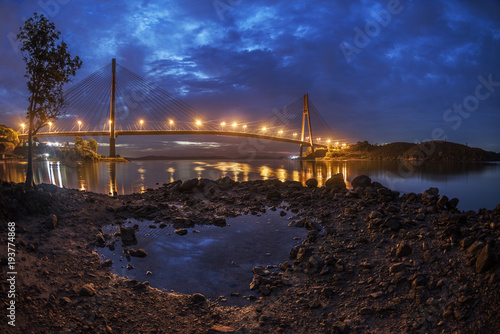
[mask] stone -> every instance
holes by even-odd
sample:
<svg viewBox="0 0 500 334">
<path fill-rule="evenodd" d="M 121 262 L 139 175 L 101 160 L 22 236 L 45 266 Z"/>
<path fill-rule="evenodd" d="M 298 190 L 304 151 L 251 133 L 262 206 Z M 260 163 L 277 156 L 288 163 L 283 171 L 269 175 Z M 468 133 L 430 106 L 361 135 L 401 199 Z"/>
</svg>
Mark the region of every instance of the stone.
<svg viewBox="0 0 500 334">
<path fill-rule="evenodd" d="M 82 286 L 79 292 L 79 296 L 93 296 L 97 294 L 95 287 L 93 283 L 88 283 L 90 284 L 84 284 L 86 285 Z"/>
<path fill-rule="evenodd" d="M 453 198 L 446 203 L 446 207 L 449 209 L 455 209 L 457 206 L 459 202 L 459 199 L 455 198 Z"/>
<path fill-rule="evenodd" d="M 472 244 L 472 245 L 467 248 L 467 252 L 471 254 L 476 255 L 480 251 L 482 250 L 484 246 L 484 242 L 478 240 L 473 243 Z"/>
<path fill-rule="evenodd" d="M 134 266 L 130 264 L 127 264 L 127 269 L 129 270 L 134 269 Z"/>
<path fill-rule="evenodd" d="M 203 192 L 205 197 L 206 196 L 208 198 L 215 198 L 220 194 L 220 190 L 216 183 L 212 183 L 214 184 L 209 184 L 205 186 Z"/>
<path fill-rule="evenodd" d="M 183 181 L 179 189 L 182 192 L 189 192 L 193 190 L 198 184 L 199 180 L 195 178 L 193 179 Z"/>
<path fill-rule="evenodd" d="M 367 187 L 371 186 L 372 180 L 371 182 L 371 178 L 365 175 L 359 175 L 352 180 L 351 184 L 354 189 L 358 188 L 363 189 Z"/>
<path fill-rule="evenodd" d="M 196 293 L 191 296 L 193 303 L 198 304 L 202 303 L 206 301 L 206 299 L 204 295 L 200 293 Z"/>
<path fill-rule="evenodd" d="M 220 179 L 216 182 L 219 188 L 223 190 L 226 190 L 232 188 L 235 182 L 229 177 L 227 176 L 221 179 Z"/>
<path fill-rule="evenodd" d="M 257 266 L 253 268 L 252 271 L 255 275 L 263 276 L 267 276 L 270 275 L 270 271 L 261 266 Z"/>
<path fill-rule="evenodd" d="M 317 188 L 318 184 L 318 181 L 316 179 L 312 178 L 306 181 L 306 186 L 309 188 Z"/>
<path fill-rule="evenodd" d="M 395 273 L 400 272 L 404 270 L 404 263 L 395 263 L 389 267 L 389 273 Z"/>
<path fill-rule="evenodd" d="M 478 256 L 476 260 L 475 269 L 476 267 L 476 273 L 482 273 L 487 271 L 494 267 L 497 263 L 497 260 L 495 254 L 493 253 L 489 244 L 486 244 L 481 251 Z"/>
<path fill-rule="evenodd" d="M 285 211 L 281 211 L 280 210 L 279 215 L 283 217 L 284 215 L 285 217 L 287 213 Z"/>
<path fill-rule="evenodd" d="M 137 238 L 136 240 L 135 232 L 136 232 L 134 227 L 120 226 L 120 230 L 119 228 L 121 238 L 123 243 L 126 245 L 132 245 L 137 243 Z"/>
<path fill-rule="evenodd" d="M 51 229 L 55 229 L 57 226 L 58 220 L 56 215 L 55 214 L 51 214 L 46 224 L 47 228 Z"/>
<path fill-rule="evenodd" d="M 449 201 L 448 197 L 444 195 L 440 197 L 437 203 L 438 207 L 442 208 L 441 209 L 445 208 L 445 207 Z"/>
<path fill-rule="evenodd" d="M 406 243 L 401 243 L 398 247 L 396 251 L 396 257 L 400 258 L 408 256 L 412 253 L 412 249 L 411 246 Z"/>
<path fill-rule="evenodd" d="M 346 185 L 342 173 L 339 173 L 332 176 L 332 177 L 325 182 L 325 187 L 329 188 L 346 189 Z"/>
<path fill-rule="evenodd" d="M 175 233 L 182 236 L 187 234 L 188 232 L 187 230 L 183 228 L 179 228 L 179 229 L 174 230 L 174 234 Z"/>
<path fill-rule="evenodd" d="M 105 239 L 102 233 L 98 233 L 95 237 L 95 241 L 94 242 L 97 246 L 102 247 L 105 245 Z"/>
<path fill-rule="evenodd" d="M 114 262 L 110 259 L 108 259 L 104 261 L 103 266 L 106 267 L 110 267 L 112 266 Z"/>
<path fill-rule="evenodd" d="M 130 255 L 130 256 L 142 258 L 147 256 L 147 252 L 143 249 L 130 249 L 129 253 Z"/>
</svg>

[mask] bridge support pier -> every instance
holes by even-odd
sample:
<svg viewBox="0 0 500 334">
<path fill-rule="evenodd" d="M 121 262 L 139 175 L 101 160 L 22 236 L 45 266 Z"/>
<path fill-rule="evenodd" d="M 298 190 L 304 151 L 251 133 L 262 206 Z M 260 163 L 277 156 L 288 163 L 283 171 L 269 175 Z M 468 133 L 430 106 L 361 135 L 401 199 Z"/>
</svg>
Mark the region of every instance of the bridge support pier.
<svg viewBox="0 0 500 334">
<path fill-rule="evenodd" d="M 116 140 L 115 131 L 115 119 L 116 97 L 116 60 L 114 57 L 112 60 L 112 76 L 111 91 L 110 112 L 110 116 L 109 125 L 110 129 L 109 150 L 109 157 L 116 157 L 115 144 L 115 138 Z"/>
<path fill-rule="evenodd" d="M 305 138 L 305 128 L 306 116 L 307 118 L 307 124 L 309 135 L 309 143 L 314 153 L 313 137 L 310 119 L 309 107 L 308 98 L 308 94 L 305 94 L 304 97 L 303 117 L 302 117 L 301 138 L 302 143 L 303 142 Z M 304 144 L 300 144 L 300 157 L 302 158 L 303 154 L 303 150 Z"/>
</svg>

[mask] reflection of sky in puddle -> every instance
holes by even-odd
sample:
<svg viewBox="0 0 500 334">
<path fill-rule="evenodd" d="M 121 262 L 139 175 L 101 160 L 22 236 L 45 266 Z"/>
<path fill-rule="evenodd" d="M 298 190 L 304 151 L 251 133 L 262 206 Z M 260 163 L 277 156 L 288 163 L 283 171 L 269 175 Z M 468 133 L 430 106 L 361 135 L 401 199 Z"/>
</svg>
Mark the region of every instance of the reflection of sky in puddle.
<svg viewBox="0 0 500 334">
<path fill-rule="evenodd" d="M 188 229 L 189 233 L 184 236 L 178 236 L 170 225 L 165 228 L 149 228 L 150 221 L 140 222 L 132 220 L 127 225 L 139 224 L 140 228 L 136 234 L 139 243 L 128 248 L 144 248 L 149 255 L 144 258 L 131 258 L 130 263 L 123 255 L 121 240 L 117 240 L 116 251 L 111 251 L 107 248 L 99 249 L 101 256 L 114 260 L 113 273 L 141 281 L 149 281 L 152 287 L 190 294 L 198 292 L 210 298 L 216 298 L 222 295 L 228 298 L 229 303 L 242 304 L 243 298 L 229 298 L 231 292 L 239 292 L 244 297 L 253 293 L 248 289 L 253 276 L 251 269 L 258 265 L 276 265 L 287 260 L 290 248 L 299 243 L 294 237 L 304 238 L 307 230 L 288 227 L 290 213 L 283 217 L 279 216 L 279 211 L 269 211 L 260 217 L 248 215 L 227 219 L 227 227 L 205 226 L 198 226 Z M 104 233 L 111 233 L 117 230 L 117 226 L 109 226 L 103 229 Z M 128 263 L 132 264 L 136 268 L 131 270 L 125 269 Z M 151 271 L 152 275 L 146 275 L 146 271 Z"/>
</svg>

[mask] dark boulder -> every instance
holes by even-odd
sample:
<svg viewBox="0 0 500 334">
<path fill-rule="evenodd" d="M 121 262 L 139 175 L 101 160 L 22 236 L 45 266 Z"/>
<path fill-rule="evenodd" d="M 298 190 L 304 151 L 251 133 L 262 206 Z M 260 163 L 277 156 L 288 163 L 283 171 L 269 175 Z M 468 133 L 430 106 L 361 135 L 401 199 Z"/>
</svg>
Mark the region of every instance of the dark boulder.
<svg viewBox="0 0 500 334">
<path fill-rule="evenodd" d="M 365 175 L 359 175 L 352 180 L 351 184 L 354 189 L 358 188 L 363 189 L 371 185 L 372 182 L 370 177 Z"/>
<path fill-rule="evenodd" d="M 309 188 L 316 188 L 318 185 L 318 181 L 316 179 L 312 178 L 306 181 L 306 186 Z"/>
<path fill-rule="evenodd" d="M 497 259 L 489 244 L 486 244 L 481 251 L 478 256 L 476 260 L 475 269 L 476 269 L 476 273 L 482 273 L 487 271 L 494 267 L 497 263 Z"/>
<path fill-rule="evenodd" d="M 326 181 L 325 186 L 325 187 L 329 188 L 346 189 L 346 185 L 342 173 L 340 173 L 333 175 L 331 178 Z"/>
<path fill-rule="evenodd" d="M 179 189 L 182 192 L 188 192 L 193 191 L 193 190 L 198 184 L 199 180 L 195 178 L 193 179 L 187 180 L 183 182 L 182 183 Z"/>
</svg>

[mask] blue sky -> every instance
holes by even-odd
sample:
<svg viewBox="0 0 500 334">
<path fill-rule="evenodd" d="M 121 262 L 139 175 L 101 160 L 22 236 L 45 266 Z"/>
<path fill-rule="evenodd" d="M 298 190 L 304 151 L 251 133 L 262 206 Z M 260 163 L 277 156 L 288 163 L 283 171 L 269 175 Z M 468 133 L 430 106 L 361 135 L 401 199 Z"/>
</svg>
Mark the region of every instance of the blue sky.
<svg viewBox="0 0 500 334">
<path fill-rule="evenodd" d="M 214 118 L 231 117 L 262 118 L 307 93 L 329 124 L 337 139 L 353 142 L 367 140 L 373 143 L 442 139 L 500 152 L 500 3 L 496 1 L 415 1 L 406 0 L 374 1 L 370 0 L 350 1 L 302 0 L 290 1 L 268 0 L 101 1 L 50 0 L 42 1 L 2 1 L 0 5 L 1 26 L 0 101 L 1 123 L 15 127 L 23 117 L 27 104 L 23 62 L 12 38 L 24 21 L 35 12 L 44 13 L 61 32 L 72 54 L 80 56 L 84 64 L 75 78 L 77 82 L 116 58 L 118 63 L 140 75 L 152 78 L 156 84 Z M 146 146 L 152 155 L 165 151 L 166 141 L 170 151 L 180 147 L 186 138 L 150 138 L 131 141 L 123 138 L 118 141 L 140 156 Z M 241 139 L 214 139 L 220 143 L 220 152 L 233 151 Z M 269 145 L 279 152 L 296 151 L 295 145 Z M 213 148 L 214 138 L 206 138 L 208 151 Z M 191 139 L 202 145 L 201 137 Z"/>
</svg>

